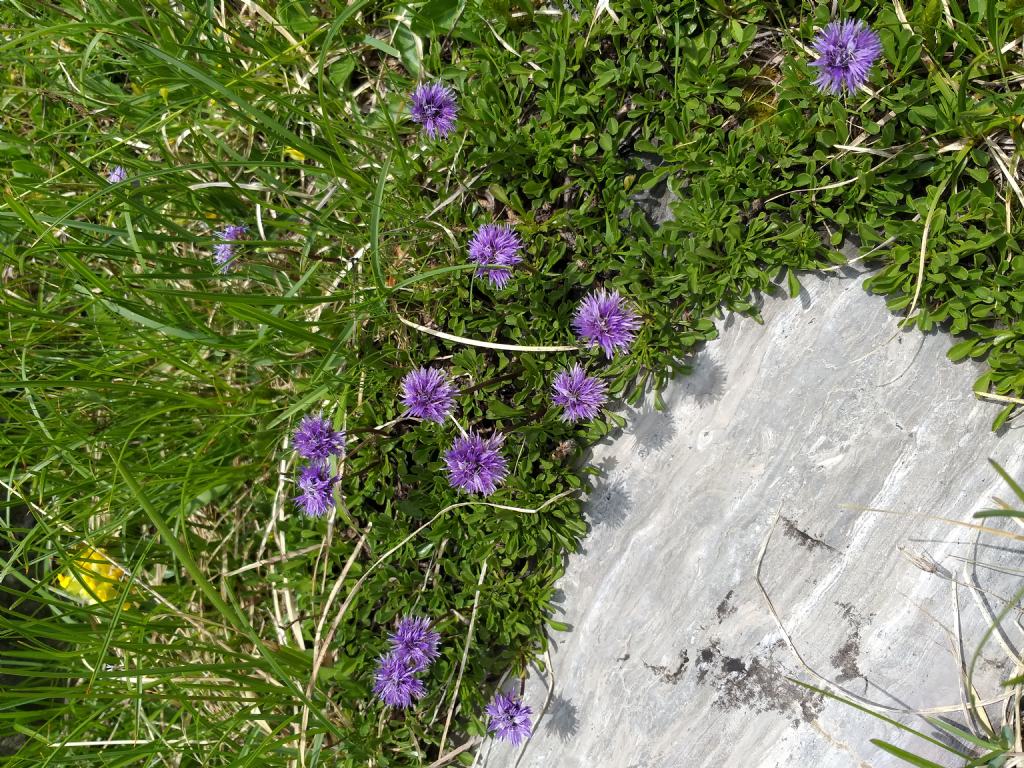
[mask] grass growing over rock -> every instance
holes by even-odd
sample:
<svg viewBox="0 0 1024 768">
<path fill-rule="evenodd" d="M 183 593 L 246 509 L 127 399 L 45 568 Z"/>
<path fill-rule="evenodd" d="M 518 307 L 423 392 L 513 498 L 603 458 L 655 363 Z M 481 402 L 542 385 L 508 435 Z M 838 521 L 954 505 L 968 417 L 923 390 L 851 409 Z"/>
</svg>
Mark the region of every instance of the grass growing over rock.
<svg viewBox="0 0 1024 768">
<path fill-rule="evenodd" d="M 988 362 L 976 390 L 999 403 L 998 428 L 1024 396 L 1024 262 L 1015 236 L 1024 200 L 1018 171 L 1024 8 L 1020 2 L 840 2 L 840 16 L 864 19 L 880 36 L 883 54 L 864 89 L 840 96 L 817 90 L 809 45 L 830 18 L 830 3 L 624 0 L 595 8 L 521 3 L 225 2 L 9 1 L 0 8 L 5 82 L 0 154 L 6 172 L 0 213 L 5 515 L 0 612 L 0 740 L 25 743 L 11 764 L 403 766 L 471 762 L 493 693 L 544 656 L 554 584 L 586 531 L 580 505 L 582 449 L 621 423 L 613 413 L 570 424 L 549 400 L 556 375 L 578 362 L 615 397 L 634 402 L 681 371 L 723 310 L 755 313 L 754 296 L 780 283 L 796 294 L 799 272 L 843 263 L 834 246 L 853 237 L 880 269 L 870 285 L 921 330 L 943 327 L 958 337 L 949 354 Z M 428 616 L 441 637 L 439 658 L 422 674 L 426 695 L 409 709 L 386 708 L 373 696 L 374 672 L 398 618 Z M 331 457 L 334 509 L 309 519 L 293 505 L 300 465 L 290 440 L 302 417 L 322 410 L 347 440 L 344 455 Z M 486 499 L 452 489 L 442 459 L 462 430 L 503 434 L 508 476 Z M 573 312 L 589 292 L 618 290 L 642 321 L 628 354 L 581 347 L 572 329 Z M 455 424 L 404 419 L 399 383 L 418 366 L 442 368 L 457 388 Z M 484 224 L 510 225 L 524 244 L 503 290 L 467 260 L 471 237 Z M 410 118 L 410 96 L 419 82 L 441 82 L 458 97 L 458 122 L 447 136 L 427 137 Z M 657 225 L 635 201 L 665 189 L 673 218 Z"/>
</svg>

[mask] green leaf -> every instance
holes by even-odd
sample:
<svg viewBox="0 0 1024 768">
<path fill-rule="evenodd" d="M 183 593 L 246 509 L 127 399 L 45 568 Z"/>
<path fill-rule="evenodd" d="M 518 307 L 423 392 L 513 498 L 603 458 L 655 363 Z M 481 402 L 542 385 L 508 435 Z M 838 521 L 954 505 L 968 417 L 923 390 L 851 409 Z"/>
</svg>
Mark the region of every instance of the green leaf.
<svg viewBox="0 0 1024 768">
<path fill-rule="evenodd" d="M 947 356 L 951 361 L 956 362 L 961 360 L 970 355 L 978 341 L 974 339 L 970 339 L 953 345 L 947 352 Z"/>
<path fill-rule="evenodd" d="M 1015 405 L 1009 405 L 1002 409 L 993 422 L 992 427 L 992 431 L 997 431 L 1004 425 L 1006 421 L 1013 413 L 1017 406 Z"/>
<path fill-rule="evenodd" d="M 963 741 L 973 744 L 981 749 L 990 750 L 998 749 L 1001 746 L 997 743 L 981 739 L 966 731 L 952 724 L 938 718 L 925 717 L 925 719 L 935 727 L 948 733 Z"/>
<path fill-rule="evenodd" d="M 344 56 L 330 66 L 328 72 L 329 79 L 338 89 L 343 91 L 347 89 L 348 81 L 355 69 L 356 63 L 356 58 L 350 55 Z"/>
<path fill-rule="evenodd" d="M 152 329 L 168 337 L 200 341 L 209 344 L 216 344 L 225 340 L 205 332 L 191 331 L 173 326 L 130 309 L 118 303 L 98 296 L 96 301 L 113 313 L 122 317 L 143 327 Z"/>
<path fill-rule="evenodd" d="M 870 739 L 871 743 L 902 760 L 919 768 L 944 768 L 944 766 L 918 756 L 879 739 Z"/>
<path fill-rule="evenodd" d="M 369 229 L 371 258 L 374 277 L 378 291 L 384 291 L 386 287 L 384 272 L 381 262 L 380 235 L 380 224 L 384 193 L 391 165 L 391 157 L 390 154 L 381 169 L 373 197 L 370 215 Z"/>
<path fill-rule="evenodd" d="M 244 618 L 222 598 L 219 592 L 209 581 L 186 547 L 176 536 L 162 514 L 157 511 L 134 476 L 115 454 L 110 454 L 113 462 L 127 485 L 166 544 L 210 603 L 216 607 L 226 622 L 240 629 L 247 630 L 249 625 Z"/>
<path fill-rule="evenodd" d="M 921 36 L 927 43 L 929 47 L 935 47 L 938 36 L 938 25 L 941 20 L 942 5 L 941 4 L 942 0 L 927 0 L 921 7 L 920 13 L 917 25 L 918 31 Z"/>
<path fill-rule="evenodd" d="M 981 510 L 973 514 L 973 518 L 1009 518 L 1024 517 L 1024 511 L 996 509 L 988 509 L 984 510 Z"/>
<path fill-rule="evenodd" d="M 447 33 L 453 29 L 456 21 L 464 9 L 464 0 L 429 0 L 416 11 L 412 23 L 412 29 L 415 33 L 425 36 L 435 35 L 439 33 Z"/>
<path fill-rule="evenodd" d="M 789 269 L 787 273 L 787 281 L 790 297 L 795 298 L 800 294 L 802 287 L 800 281 L 793 269 Z"/>
<path fill-rule="evenodd" d="M 421 37 L 413 32 L 406 24 L 399 24 L 396 30 L 394 39 L 396 47 L 400 52 L 402 63 L 412 76 L 418 78 L 422 70 L 423 45 Z"/>
<path fill-rule="evenodd" d="M 1013 491 L 1017 496 L 1020 501 L 1024 502 L 1024 490 L 1006 471 L 998 462 L 990 458 L 989 461 L 990 464 Z"/>
<path fill-rule="evenodd" d="M 365 35 L 362 39 L 362 43 L 370 46 L 384 53 L 397 59 L 401 59 L 401 52 L 393 46 L 377 38 L 370 35 Z"/>
<path fill-rule="evenodd" d="M 492 418 L 512 418 L 521 416 L 525 413 L 523 409 L 513 408 L 498 400 L 491 400 L 488 404 L 488 415 Z"/>
</svg>

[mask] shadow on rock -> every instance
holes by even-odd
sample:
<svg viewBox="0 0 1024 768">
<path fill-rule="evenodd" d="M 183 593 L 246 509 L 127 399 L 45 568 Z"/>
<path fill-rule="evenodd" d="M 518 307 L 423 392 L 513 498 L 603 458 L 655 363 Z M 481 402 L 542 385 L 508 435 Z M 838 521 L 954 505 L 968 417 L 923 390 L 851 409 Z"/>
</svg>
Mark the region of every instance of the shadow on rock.
<svg viewBox="0 0 1024 768">
<path fill-rule="evenodd" d="M 584 507 L 584 513 L 593 528 L 605 525 L 614 528 L 618 528 L 625 522 L 628 510 L 632 505 L 632 495 L 621 479 L 614 478 L 602 478 L 595 485 L 593 491 L 589 494 Z"/>
<path fill-rule="evenodd" d="M 684 381 L 684 390 L 687 396 L 691 397 L 699 407 L 704 408 L 720 400 L 723 396 L 728 378 L 723 366 L 708 354 L 704 352 L 697 360 L 690 374 Z"/>
<path fill-rule="evenodd" d="M 577 733 L 579 726 L 577 707 L 571 700 L 557 694 L 552 697 L 548 708 L 547 721 L 547 726 L 558 736 L 561 741 L 566 742 Z"/>
<path fill-rule="evenodd" d="M 630 408 L 625 414 L 628 422 L 627 433 L 631 435 L 635 441 L 637 454 L 642 458 L 647 456 L 651 452 L 659 451 L 665 448 L 677 434 L 677 426 L 670 407 L 660 410 L 654 409 L 653 398 L 647 397 L 639 408 Z M 686 379 L 692 378 L 688 375 Z"/>
</svg>

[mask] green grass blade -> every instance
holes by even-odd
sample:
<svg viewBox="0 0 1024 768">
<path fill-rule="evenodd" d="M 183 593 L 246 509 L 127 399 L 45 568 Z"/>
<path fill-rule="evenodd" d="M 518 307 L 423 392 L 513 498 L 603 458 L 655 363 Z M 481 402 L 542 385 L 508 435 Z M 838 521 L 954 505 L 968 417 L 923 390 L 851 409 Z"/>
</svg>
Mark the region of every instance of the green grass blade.
<svg viewBox="0 0 1024 768">
<path fill-rule="evenodd" d="M 871 743 L 885 751 L 906 762 L 919 768 L 944 768 L 944 766 L 916 755 L 879 739 L 871 739 Z"/>
<path fill-rule="evenodd" d="M 1001 465 L 1000 463 L 990 458 L 989 461 L 990 464 L 1013 491 L 1020 501 L 1024 504 L 1024 490 L 1009 474 Z"/>
</svg>

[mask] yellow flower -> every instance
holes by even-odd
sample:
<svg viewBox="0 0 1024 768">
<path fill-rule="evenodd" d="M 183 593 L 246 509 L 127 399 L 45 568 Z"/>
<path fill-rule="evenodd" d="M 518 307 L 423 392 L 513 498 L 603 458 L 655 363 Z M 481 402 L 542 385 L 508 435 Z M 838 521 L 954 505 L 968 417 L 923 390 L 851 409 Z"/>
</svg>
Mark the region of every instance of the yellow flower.
<svg viewBox="0 0 1024 768">
<path fill-rule="evenodd" d="M 111 601 L 117 597 L 119 583 L 122 578 L 122 571 L 107 560 L 102 550 L 87 548 L 81 551 L 67 569 L 57 575 L 57 582 L 62 589 L 82 601 L 91 604 Z"/>
</svg>

